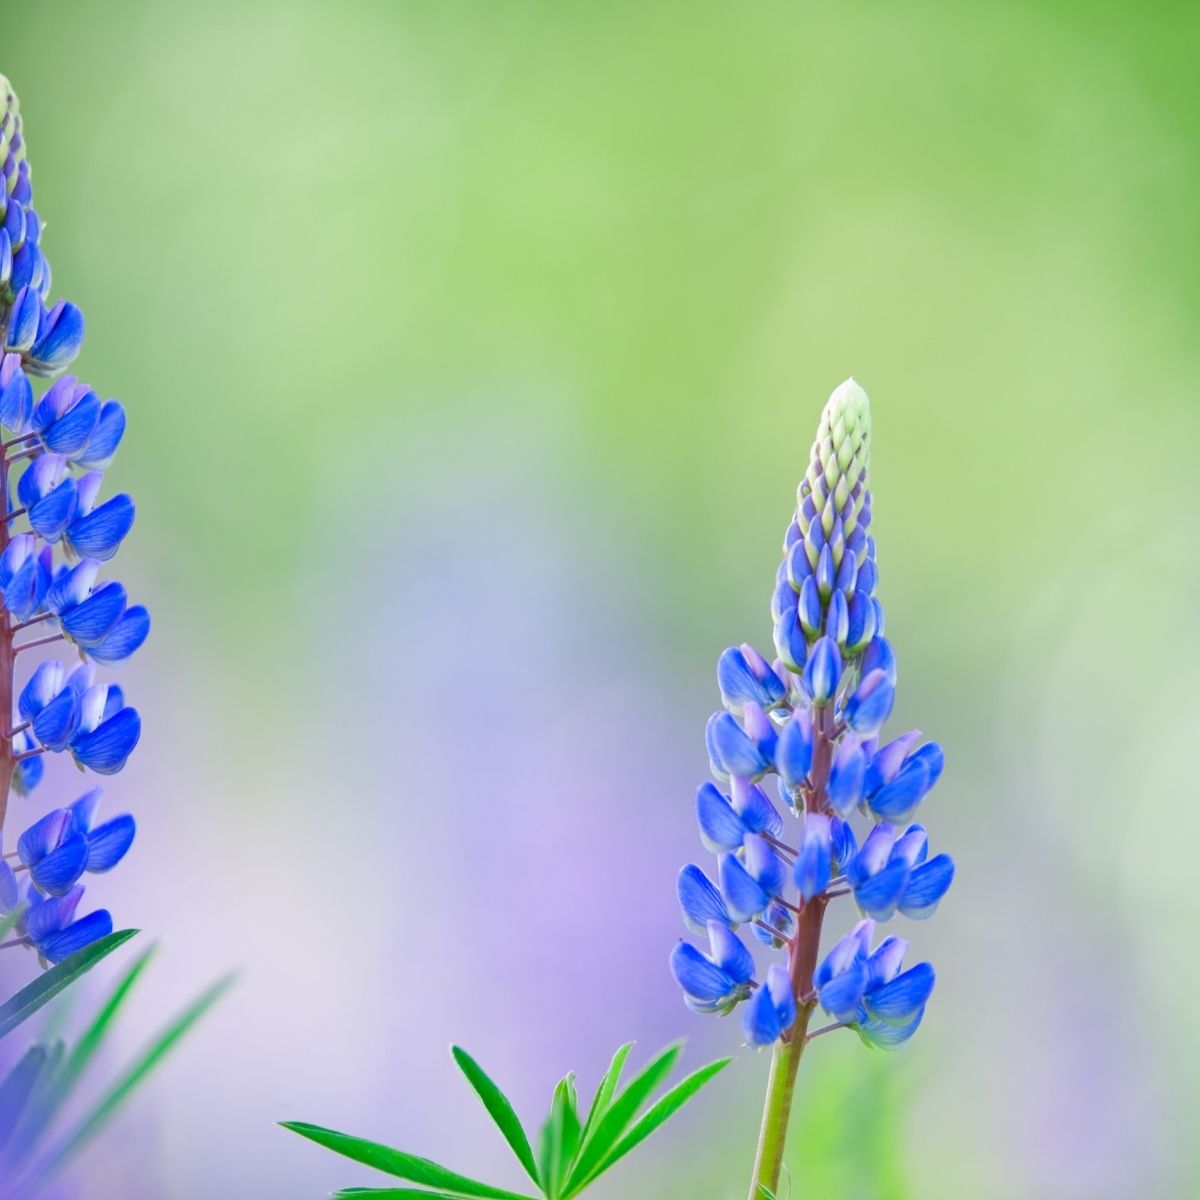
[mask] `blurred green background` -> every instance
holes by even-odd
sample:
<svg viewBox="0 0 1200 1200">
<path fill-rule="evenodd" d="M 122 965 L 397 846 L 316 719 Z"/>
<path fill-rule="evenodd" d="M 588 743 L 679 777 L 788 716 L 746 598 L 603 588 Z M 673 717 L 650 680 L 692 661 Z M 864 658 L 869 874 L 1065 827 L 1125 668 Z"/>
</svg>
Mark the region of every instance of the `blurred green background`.
<svg viewBox="0 0 1200 1200">
<path fill-rule="evenodd" d="M 121 577 L 153 606 L 157 630 L 126 681 L 146 720 L 144 747 L 111 791 L 140 815 L 142 839 L 107 898 L 165 945 L 124 1050 L 205 980 L 241 964 L 243 983 L 90 1157 L 75 1185 L 85 1197 L 321 1196 L 331 1185 L 370 1181 L 271 1126 L 286 1117 L 348 1127 L 515 1182 L 443 1052 L 451 1037 L 471 1047 L 533 1118 L 562 1070 L 579 1068 L 586 1090 L 619 1041 L 690 1037 L 689 1062 L 737 1046 L 739 1029 L 685 1012 L 664 963 L 677 936 L 673 871 L 697 849 L 691 811 L 716 656 L 726 643 L 770 641 L 768 603 L 780 540 L 824 397 L 850 373 L 872 393 L 880 583 L 903 682 L 895 729 L 916 724 L 945 745 L 949 766 L 925 819 L 961 873 L 935 921 L 913 929 L 914 953 L 934 958 L 940 983 L 920 1038 L 894 1058 L 827 1038 L 807 1058 L 790 1161 L 796 1196 L 1100 1198 L 1198 1193 L 1194 930 L 1196 685 L 1197 358 L 1200 12 L 1188 5 L 873 3 L 174 3 L 73 1 L 8 11 L 0 66 L 19 92 L 56 289 L 88 314 L 82 375 L 128 406 L 131 431 L 112 477 L 140 502 Z M 596 1197 L 742 1196 L 767 1062 L 742 1049 L 734 1069 Z"/>
</svg>

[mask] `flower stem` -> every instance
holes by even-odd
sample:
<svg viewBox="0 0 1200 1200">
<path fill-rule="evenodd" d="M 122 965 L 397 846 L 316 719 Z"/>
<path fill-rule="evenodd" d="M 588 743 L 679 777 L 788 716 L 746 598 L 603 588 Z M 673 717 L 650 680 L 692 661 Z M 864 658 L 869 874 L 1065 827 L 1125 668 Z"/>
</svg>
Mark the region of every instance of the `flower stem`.
<svg viewBox="0 0 1200 1200">
<path fill-rule="evenodd" d="M 820 896 L 804 904 L 799 911 L 794 935 L 788 945 L 789 974 L 797 1004 L 797 1020 L 775 1045 L 769 1075 L 757 1152 L 748 1200 L 763 1200 L 762 1186 L 776 1193 L 782 1168 L 784 1151 L 800 1061 L 806 1044 L 809 1021 L 817 1002 L 811 997 L 827 898 Z M 827 789 L 832 757 L 832 715 L 828 707 L 814 712 L 814 750 L 810 776 L 811 786 L 806 793 L 806 808 L 815 812 L 827 809 Z"/>
</svg>

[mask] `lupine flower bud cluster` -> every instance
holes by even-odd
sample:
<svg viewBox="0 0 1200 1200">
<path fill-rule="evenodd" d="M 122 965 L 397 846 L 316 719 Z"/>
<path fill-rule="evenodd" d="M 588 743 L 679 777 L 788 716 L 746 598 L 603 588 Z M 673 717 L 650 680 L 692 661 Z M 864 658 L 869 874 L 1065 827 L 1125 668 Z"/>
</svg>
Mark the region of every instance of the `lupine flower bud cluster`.
<svg viewBox="0 0 1200 1200">
<path fill-rule="evenodd" d="M 0 749 L 0 854 L 10 793 L 26 798 L 42 779 L 46 753 L 68 754 L 79 768 L 108 776 L 121 770 L 139 738 L 141 721 L 118 686 L 95 679 L 95 666 L 121 663 L 143 644 L 150 627 L 146 608 L 131 604 L 121 583 L 99 578 L 103 565 L 113 558 L 134 522 L 134 504 L 125 493 L 102 499 L 104 477 L 125 432 L 125 410 L 73 376 L 60 374 L 78 355 L 84 336 L 84 319 L 78 307 L 61 299 L 48 307 L 52 271 L 41 245 L 42 223 L 32 203 L 32 184 L 17 99 L 6 78 L 0 75 L 0 161 L 3 165 L 0 213 L 0 477 L 6 519 L 0 520 Z M 0 861 L 0 916 L 19 911 L 13 944 L 33 946 L 45 962 L 57 962 L 112 930 L 112 918 L 103 908 L 79 917 L 84 875 L 109 871 L 126 854 L 135 834 L 134 818 L 126 814 L 97 824 L 100 790 L 92 789 L 67 808 L 56 809 L 30 824 Z M 61 642 L 76 653 L 74 663 L 48 659 L 25 671 L 22 651 Z"/>
<path fill-rule="evenodd" d="M 926 829 L 912 819 L 943 771 L 942 749 L 913 730 L 885 743 L 880 736 L 894 704 L 897 672 L 879 604 L 869 485 L 870 413 L 866 393 L 851 379 L 834 391 L 823 413 L 793 520 L 788 528 L 772 604 L 776 658 L 770 663 L 750 645 L 728 648 L 718 659 L 717 678 L 724 708 L 710 719 L 705 737 L 716 784 L 706 781 L 697 792 L 696 811 L 702 845 L 717 856 L 715 879 L 693 863 L 682 869 L 677 890 L 688 929 L 708 939 L 705 951 L 685 941 L 674 948 L 670 964 L 688 1005 L 696 1011 L 726 1013 L 744 1002 L 743 1026 L 748 1043 L 760 1047 L 788 1037 L 800 1014 L 819 1004 L 839 1023 L 853 1028 L 872 1047 L 894 1048 L 916 1032 L 935 981 L 928 962 L 903 970 L 907 941 L 889 936 L 873 947 L 874 927 L 898 914 L 915 920 L 931 916 L 952 882 L 955 864 L 944 852 L 931 857 Z M 810 978 L 802 978 L 800 920 L 818 937 L 825 907 L 845 895 L 864 918 L 829 951 Z M 757 979 L 743 929 L 770 948 L 787 951 L 787 966 L 777 960 Z M 790 835 L 782 813 L 795 817 Z"/>
</svg>

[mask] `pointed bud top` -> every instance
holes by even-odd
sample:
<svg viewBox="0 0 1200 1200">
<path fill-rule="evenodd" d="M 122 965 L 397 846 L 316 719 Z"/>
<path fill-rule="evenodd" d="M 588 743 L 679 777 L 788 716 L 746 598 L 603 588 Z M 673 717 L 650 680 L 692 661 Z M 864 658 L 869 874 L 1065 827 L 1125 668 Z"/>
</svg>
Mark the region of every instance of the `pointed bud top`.
<svg viewBox="0 0 1200 1200">
<path fill-rule="evenodd" d="M 813 522 L 808 512 L 820 514 L 825 536 L 830 534 L 834 517 L 841 517 L 843 537 L 848 538 L 858 525 L 865 501 L 870 435 L 870 412 L 867 394 L 853 379 L 848 379 L 835 390 L 823 410 L 807 473 L 800 486 L 797 520 L 801 532 L 819 550 L 809 532 Z M 833 550 L 834 568 L 840 567 L 842 549 L 836 545 Z"/>
</svg>

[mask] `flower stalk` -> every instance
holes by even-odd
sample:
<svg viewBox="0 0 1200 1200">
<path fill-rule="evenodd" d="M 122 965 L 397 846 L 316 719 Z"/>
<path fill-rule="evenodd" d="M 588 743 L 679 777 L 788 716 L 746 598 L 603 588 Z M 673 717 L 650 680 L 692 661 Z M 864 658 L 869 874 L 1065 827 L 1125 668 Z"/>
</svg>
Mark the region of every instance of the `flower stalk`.
<svg viewBox="0 0 1200 1200">
<path fill-rule="evenodd" d="M 926 829 L 911 819 L 942 773 L 942 749 L 913 730 L 881 746 L 879 736 L 895 702 L 896 655 L 884 635 L 868 483 L 871 421 L 867 393 L 851 379 L 835 390 L 825 407 L 785 540 L 772 605 L 776 659 L 770 663 L 749 643 L 727 649 L 718 660 L 717 677 L 724 709 L 710 717 L 706 737 L 713 776 L 697 793 L 696 812 L 702 844 L 719 858 L 716 883 L 695 863 L 682 868 L 677 887 L 686 926 L 709 940 L 707 953 L 684 941 L 672 950 L 671 967 L 689 1008 L 702 1013 L 728 1013 L 741 1004 L 747 1045 L 773 1051 L 749 1200 L 775 1194 L 781 1174 L 788 1123 L 811 1016 L 819 1005 L 834 1020 L 818 1034 L 850 1028 L 872 1048 L 893 1049 L 907 1041 L 920 1025 L 935 979 L 928 962 L 902 971 L 907 940 L 889 936 L 873 947 L 875 925 L 898 914 L 920 920 L 932 915 L 953 880 L 954 863 L 946 853 L 930 857 Z M 851 895 L 863 919 L 821 959 L 822 924 L 830 901 Z M 738 931 L 744 924 L 761 944 L 787 955 L 761 972 Z M 798 820 L 798 833 L 785 836 L 785 819 L 765 788 L 773 776 L 780 805 Z"/>
</svg>

